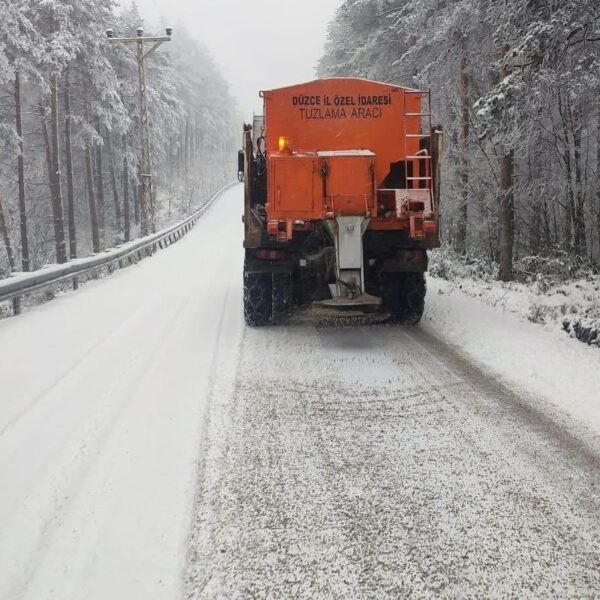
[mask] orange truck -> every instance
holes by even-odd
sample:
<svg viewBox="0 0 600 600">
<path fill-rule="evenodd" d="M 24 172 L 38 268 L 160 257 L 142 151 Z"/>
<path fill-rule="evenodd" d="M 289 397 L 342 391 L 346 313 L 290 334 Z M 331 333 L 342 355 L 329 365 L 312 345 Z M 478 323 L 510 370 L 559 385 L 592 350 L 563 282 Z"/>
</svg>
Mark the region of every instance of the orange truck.
<svg viewBox="0 0 600 600">
<path fill-rule="evenodd" d="M 244 309 L 246 322 L 253 327 L 280 322 L 288 317 L 294 309 L 304 309 L 335 318 L 350 318 L 375 313 L 395 322 L 418 324 L 424 309 L 427 250 L 439 246 L 438 214 L 442 129 L 431 126 L 430 93 L 356 78 L 329 78 L 262 92 L 264 115 L 254 117 L 254 123 L 244 125 L 243 147 L 238 156 L 238 178 L 244 182 Z"/>
</svg>

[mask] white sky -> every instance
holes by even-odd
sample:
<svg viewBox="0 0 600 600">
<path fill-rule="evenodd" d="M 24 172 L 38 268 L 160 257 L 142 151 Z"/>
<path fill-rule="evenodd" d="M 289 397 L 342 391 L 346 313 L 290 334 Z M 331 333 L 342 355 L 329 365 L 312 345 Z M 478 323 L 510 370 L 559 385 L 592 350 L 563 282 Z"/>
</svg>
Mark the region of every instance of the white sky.
<svg viewBox="0 0 600 600">
<path fill-rule="evenodd" d="M 175 38 L 177 23 L 184 23 L 187 30 L 206 45 L 230 86 L 232 92 L 245 118 L 249 119 L 253 111 L 262 112 L 262 104 L 258 96 L 258 91 L 315 79 L 315 67 L 322 53 L 328 24 L 342 0 L 137 0 L 140 11 L 150 24 L 170 25 L 174 27 Z M 127 5 L 129 0 L 121 0 L 121 4 Z"/>
</svg>

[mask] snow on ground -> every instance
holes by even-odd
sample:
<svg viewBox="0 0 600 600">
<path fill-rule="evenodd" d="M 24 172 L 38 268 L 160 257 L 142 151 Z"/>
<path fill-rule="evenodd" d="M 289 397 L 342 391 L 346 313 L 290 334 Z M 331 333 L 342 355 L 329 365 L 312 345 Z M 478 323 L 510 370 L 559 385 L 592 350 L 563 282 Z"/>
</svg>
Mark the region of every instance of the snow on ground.
<svg viewBox="0 0 600 600">
<path fill-rule="evenodd" d="M 187 600 L 225 598 L 366 599 L 370 600 L 496 598 L 597 598 L 600 593 L 600 467 L 597 454 L 586 450 L 579 431 L 548 406 L 532 411 L 526 396 L 512 392 L 422 328 L 391 325 L 351 327 L 315 327 L 306 323 L 300 325 L 245 329 L 233 392 L 212 404 L 207 432 L 207 449 L 198 488 L 186 589 Z M 451 301 L 448 312 L 452 319 L 457 305 Z M 499 318 L 493 334 L 504 329 Z"/>
<path fill-rule="evenodd" d="M 512 387 L 547 400 L 595 431 L 600 433 L 600 350 L 567 336 L 562 329 L 559 317 L 551 318 L 552 314 L 561 315 L 565 304 L 572 307 L 600 301 L 594 282 L 576 282 L 555 288 L 554 292 L 546 295 L 529 286 L 514 283 L 508 284 L 471 279 L 450 281 L 429 276 L 426 310 L 422 325 L 425 330 L 457 347 L 472 360 L 499 376 Z M 538 306 L 544 306 L 547 322 L 539 324 L 530 319 L 532 312 L 539 313 Z M 556 289 L 568 289 L 565 296 Z"/>
<path fill-rule="evenodd" d="M 219 372 L 214 362 L 222 353 L 234 359 L 241 332 L 240 294 L 230 292 L 230 282 L 240 282 L 242 258 L 239 190 L 237 186 L 224 194 L 189 234 L 173 246 L 136 265 L 0 324 L 0 599 L 27 598 L 90 599 L 173 598 L 180 597 L 204 411 Z"/>
<path fill-rule="evenodd" d="M 588 344 L 600 346 L 600 275 L 565 256 L 558 256 L 553 258 L 525 257 L 518 260 L 515 265 L 516 281 L 505 283 L 497 280 L 497 266 L 482 260 L 457 256 L 447 250 L 439 250 L 431 253 L 430 274 L 448 281 L 451 288 L 460 290 L 466 295 L 477 298 L 485 303 L 516 314 L 533 322 L 565 331 Z"/>
<path fill-rule="evenodd" d="M 426 315 L 421 328 L 382 327 L 326 330 L 311 327 L 244 328 L 242 313 L 241 185 L 227 191 L 183 240 L 143 262 L 0 324 L 0 599 L 110 599 L 244 596 L 248 580 L 254 589 L 288 591 L 291 585 L 309 592 L 334 586 L 334 597 L 348 597 L 357 584 L 366 594 L 394 597 L 394 590 L 424 591 L 422 597 L 437 597 L 437 589 L 459 589 L 461 573 L 481 598 L 498 586 L 527 588 L 534 578 L 545 591 L 597 593 L 598 536 L 597 455 L 581 449 L 576 426 L 565 435 L 563 414 L 557 419 L 546 399 L 598 430 L 600 418 L 597 406 L 600 352 L 566 336 L 555 323 L 543 327 L 497 303 L 463 293 L 456 284 L 430 277 Z M 514 398 L 539 410 L 527 413 Z M 497 385 L 498 374 L 516 393 Z"/>
</svg>

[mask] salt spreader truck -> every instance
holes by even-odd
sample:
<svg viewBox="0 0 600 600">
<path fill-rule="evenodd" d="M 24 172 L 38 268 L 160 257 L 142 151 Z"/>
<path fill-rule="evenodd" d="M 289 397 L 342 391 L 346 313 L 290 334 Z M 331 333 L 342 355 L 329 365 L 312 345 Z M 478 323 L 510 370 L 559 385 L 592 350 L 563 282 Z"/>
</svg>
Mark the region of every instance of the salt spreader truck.
<svg viewBox="0 0 600 600">
<path fill-rule="evenodd" d="M 238 156 L 238 178 L 244 182 L 244 309 L 246 322 L 253 327 L 280 322 L 296 309 L 334 318 L 352 318 L 375 313 L 393 321 L 416 325 L 424 311 L 427 250 L 439 246 L 438 210 L 442 135 L 440 127 L 431 127 L 430 93 L 356 78 L 329 78 L 262 92 L 264 115 L 254 117 L 254 122 L 243 126 L 243 147 Z"/>
</svg>

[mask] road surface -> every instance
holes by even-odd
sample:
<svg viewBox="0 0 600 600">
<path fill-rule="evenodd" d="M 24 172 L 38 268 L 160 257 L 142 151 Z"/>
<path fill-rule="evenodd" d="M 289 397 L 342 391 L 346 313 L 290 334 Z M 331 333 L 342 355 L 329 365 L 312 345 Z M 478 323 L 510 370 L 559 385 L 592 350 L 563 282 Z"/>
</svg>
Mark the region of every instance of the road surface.
<svg viewBox="0 0 600 600">
<path fill-rule="evenodd" d="M 530 404 L 525 394 L 512 392 L 424 329 L 385 326 L 336 329 L 300 325 L 255 329 L 244 327 L 241 306 L 241 186 L 227 190 L 185 239 L 136 265 L 0 324 L 0 598 L 116 599 L 151 598 L 479 598 L 483 597 L 590 598 L 600 596 L 600 465 L 598 448 L 576 425 Z"/>
</svg>

